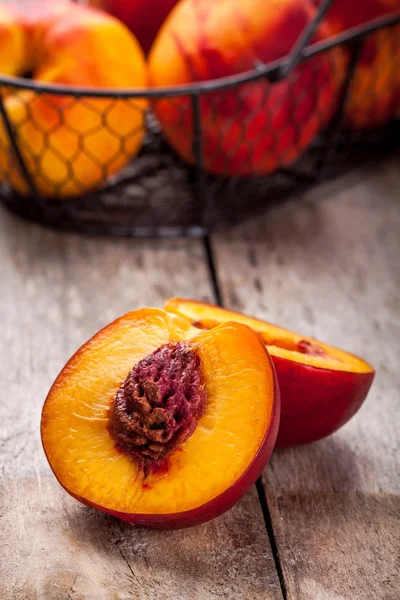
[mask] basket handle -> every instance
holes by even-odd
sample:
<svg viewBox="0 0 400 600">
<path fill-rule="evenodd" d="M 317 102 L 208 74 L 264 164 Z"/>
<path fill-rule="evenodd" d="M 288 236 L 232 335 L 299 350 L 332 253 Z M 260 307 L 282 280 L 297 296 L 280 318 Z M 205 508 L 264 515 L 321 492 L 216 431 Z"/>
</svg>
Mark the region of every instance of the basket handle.
<svg viewBox="0 0 400 600">
<path fill-rule="evenodd" d="M 285 78 L 294 68 L 302 57 L 303 50 L 304 50 L 308 43 L 312 38 L 317 28 L 321 23 L 334 0 L 324 0 L 316 12 L 314 17 L 306 26 L 299 37 L 292 51 L 288 56 L 288 60 L 280 67 L 276 76 L 278 80 Z"/>
</svg>

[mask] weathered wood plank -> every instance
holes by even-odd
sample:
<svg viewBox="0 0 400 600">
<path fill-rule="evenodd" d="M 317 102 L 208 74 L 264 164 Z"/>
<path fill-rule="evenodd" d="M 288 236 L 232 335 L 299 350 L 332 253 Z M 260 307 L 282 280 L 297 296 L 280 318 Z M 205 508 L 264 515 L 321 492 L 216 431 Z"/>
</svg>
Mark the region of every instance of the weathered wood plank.
<svg viewBox="0 0 400 600">
<path fill-rule="evenodd" d="M 232 510 L 219 519 L 194 529 L 169 532 L 151 531 L 127 526 L 115 519 L 81 506 L 63 492 L 53 478 L 46 476 L 39 479 L 9 480 L 4 503 L 1 536 L 4 574 L 1 579 L 0 594 L 2 599 L 79 600 L 157 600 L 161 598 L 180 600 L 198 600 L 219 598 L 260 599 L 280 598 L 280 589 L 257 507 L 258 500 L 254 489 Z"/>
<path fill-rule="evenodd" d="M 0 265 L 2 281 L 0 382 L 1 390 L 1 510 L 0 543 L 2 558 L 0 569 L 0 597 L 5 600 L 55 600 L 178 599 L 255 598 L 277 600 L 282 596 L 256 491 L 252 490 L 232 511 L 209 524 L 190 530 L 175 532 L 153 532 L 128 526 L 80 505 L 61 490 L 50 472 L 42 451 L 39 436 L 40 411 L 46 393 L 53 379 L 71 353 L 100 327 L 126 311 L 145 305 L 162 305 L 166 297 L 177 294 L 212 298 L 201 243 L 189 241 L 140 242 L 82 238 L 47 231 L 19 222 L 3 211 L 0 226 Z"/>
<path fill-rule="evenodd" d="M 263 479 L 289 600 L 394 600 L 400 597 L 400 565 L 398 551 L 400 544 L 400 467 L 399 438 L 400 404 L 399 400 L 400 374 L 398 363 L 400 342 L 400 156 L 384 164 L 349 175 L 337 182 L 319 187 L 296 201 L 272 208 L 265 217 L 214 238 L 213 243 L 224 303 L 230 307 L 238 309 L 345 348 L 364 357 L 377 368 L 377 376 L 366 404 L 353 420 L 332 437 L 310 446 L 276 453 Z"/>
</svg>

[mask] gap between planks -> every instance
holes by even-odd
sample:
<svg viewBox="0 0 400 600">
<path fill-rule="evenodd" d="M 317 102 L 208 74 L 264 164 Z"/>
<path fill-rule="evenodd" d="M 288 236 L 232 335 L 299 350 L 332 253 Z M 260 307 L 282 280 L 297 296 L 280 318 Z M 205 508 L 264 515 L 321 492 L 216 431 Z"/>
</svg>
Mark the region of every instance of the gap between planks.
<svg viewBox="0 0 400 600">
<path fill-rule="evenodd" d="M 261 476 L 257 481 L 255 485 L 257 491 L 258 499 L 262 512 L 270 546 L 279 580 L 283 600 L 287 600 L 288 598 L 286 583 L 273 528 L 271 514 Z M 212 290 L 214 294 L 216 304 L 223 307 L 222 296 L 215 259 L 210 236 L 206 234 L 203 238 L 204 249 L 207 262 Z"/>
</svg>

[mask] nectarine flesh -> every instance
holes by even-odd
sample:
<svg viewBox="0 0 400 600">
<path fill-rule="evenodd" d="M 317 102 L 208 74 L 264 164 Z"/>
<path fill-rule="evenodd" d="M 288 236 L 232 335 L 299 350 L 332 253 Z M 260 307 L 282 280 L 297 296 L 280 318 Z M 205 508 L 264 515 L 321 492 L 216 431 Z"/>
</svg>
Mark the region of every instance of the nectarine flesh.
<svg viewBox="0 0 400 600">
<path fill-rule="evenodd" d="M 43 446 L 50 465 L 62 486 L 73 496 L 84 503 L 132 523 L 157 527 L 183 527 L 206 521 L 229 509 L 254 482 L 265 466 L 274 447 L 279 423 L 279 395 L 273 366 L 261 338 L 249 327 L 235 323 L 226 323 L 208 332 L 199 331 L 182 318 L 157 309 L 143 309 L 125 315 L 98 333 L 71 358 L 54 383 L 44 405 L 41 426 Z"/>
<path fill-rule="evenodd" d="M 360 407 L 366 397 L 374 377 L 374 369 L 363 360 L 347 352 L 258 319 L 205 303 L 176 298 L 168 301 L 165 306 L 165 310 L 186 318 L 192 325 L 208 331 L 226 321 L 235 321 L 247 325 L 259 333 L 265 343 L 274 364 L 278 379 L 281 397 L 281 415 L 277 446 L 284 447 L 313 442 L 332 433 L 347 422 Z"/>
</svg>

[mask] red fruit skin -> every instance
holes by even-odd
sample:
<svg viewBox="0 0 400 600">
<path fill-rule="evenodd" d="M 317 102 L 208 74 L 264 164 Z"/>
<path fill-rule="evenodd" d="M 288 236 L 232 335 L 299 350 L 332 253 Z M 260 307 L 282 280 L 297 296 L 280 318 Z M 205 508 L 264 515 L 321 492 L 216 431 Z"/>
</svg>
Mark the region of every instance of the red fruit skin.
<svg viewBox="0 0 400 600">
<path fill-rule="evenodd" d="M 119 19 L 131 30 L 138 40 L 145 52 L 148 53 L 156 35 L 167 16 L 178 0 L 89 0 L 90 4 L 104 10 Z"/>
<path fill-rule="evenodd" d="M 280 448 L 295 446 L 314 442 L 331 434 L 345 424 L 359 409 L 366 397 L 374 378 L 375 372 L 359 373 L 330 370 L 307 365 L 276 356 L 272 356 L 280 387 L 281 397 L 281 421 L 276 446 Z"/>
<path fill-rule="evenodd" d="M 400 26 L 395 26 L 388 29 L 382 29 L 376 33 L 364 39 L 361 52 L 347 99 L 345 114 L 345 122 L 349 127 L 359 129 L 382 126 L 390 120 L 400 108 L 400 70 L 396 67 L 400 57 Z M 334 34 L 339 33 L 381 17 L 398 14 L 400 17 L 400 0 L 355 0 L 351 3 L 347 0 L 334 0 L 325 17 L 324 21 Z M 318 7 L 322 4 L 322 0 L 313 0 L 314 5 Z"/>
<path fill-rule="evenodd" d="M 321 129 L 329 122 L 335 110 L 345 71 L 345 55 L 340 48 L 328 54 L 324 53 L 298 65 L 293 73 L 281 81 L 271 84 L 264 78 L 237 87 L 201 95 L 201 106 L 204 166 L 207 171 L 214 174 L 235 176 L 264 175 L 291 164 L 307 149 Z M 149 82 L 153 88 L 200 82 L 234 76 L 254 69 L 255 63 L 267 63 L 283 58 L 292 50 L 300 34 L 315 15 L 314 7 L 305 0 L 181 0 L 168 18 L 155 40 L 149 58 Z M 172 147 L 188 162 L 193 163 L 193 115 L 188 96 L 181 96 L 171 101 L 167 99 L 157 99 L 153 106 L 164 133 Z M 312 42 L 322 41 L 330 35 L 330 31 L 321 26 Z M 218 27 L 216 23 L 226 23 L 230 27 Z"/>
<path fill-rule="evenodd" d="M 121 513 L 90 502 L 74 493 L 63 485 L 53 470 L 53 473 L 60 484 L 71 496 L 83 504 L 133 525 L 141 526 L 156 529 L 182 529 L 202 524 L 219 516 L 234 506 L 250 488 L 260 476 L 267 464 L 275 447 L 280 421 L 281 404 L 280 399 L 280 389 L 274 364 L 267 350 L 265 350 L 273 372 L 273 402 L 270 421 L 269 425 L 259 449 L 246 471 L 227 489 L 223 493 L 206 503 L 194 509 L 185 512 L 165 514 L 149 514 Z"/>
</svg>

